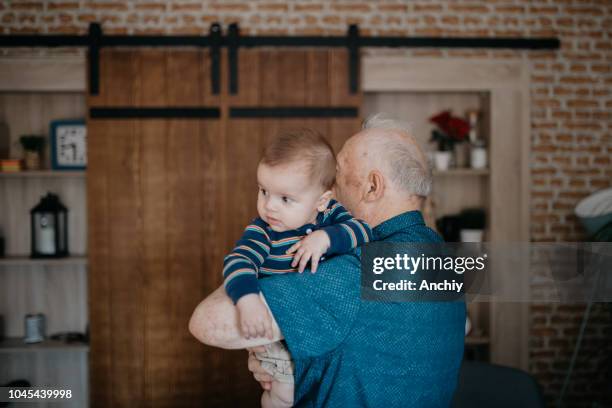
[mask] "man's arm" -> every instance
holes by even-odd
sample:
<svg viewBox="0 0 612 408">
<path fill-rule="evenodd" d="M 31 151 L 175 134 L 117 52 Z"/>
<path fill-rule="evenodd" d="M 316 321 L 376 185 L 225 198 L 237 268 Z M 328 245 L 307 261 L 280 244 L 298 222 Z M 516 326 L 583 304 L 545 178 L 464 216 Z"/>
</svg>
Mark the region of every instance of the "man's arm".
<svg viewBox="0 0 612 408">
<path fill-rule="evenodd" d="M 249 339 L 244 338 L 239 329 L 236 309 L 231 300 L 225 292 L 222 285 L 201 302 L 196 308 L 189 322 L 189 330 L 193 336 L 203 343 L 208 345 L 226 349 L 242 349 L 271 343 L 279 340 L 283 338 L 279 328 L 271 312 L 272 320 L 273 339 L 263 337 L 259 338 Z"/>
</svg>

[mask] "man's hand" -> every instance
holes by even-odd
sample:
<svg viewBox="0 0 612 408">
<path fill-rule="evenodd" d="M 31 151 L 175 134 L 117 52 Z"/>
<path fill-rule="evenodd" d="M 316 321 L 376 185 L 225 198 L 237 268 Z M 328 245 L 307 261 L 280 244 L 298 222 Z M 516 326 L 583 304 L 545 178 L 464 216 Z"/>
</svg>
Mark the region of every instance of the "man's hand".
<svg viewBox="0 0 612 408">
<path fill-rule="evenodd" d="M 331 244 L 329 236 L 325 231 L 319 230 L 313 232 L 287 250 L 288 254 L 296 252 L 295 253 L 291 266 L 294 267 L 299 264 L 298 272 L 302 273 L 310 260 L 311 263 L 311 272 L 315 273 L 322 255 L 328 250 Z"/>
<path fill-rule="evenodd" d="M 272 324 L 272 320 L 267 308 L 260 298 L 258 294 L 249 294 L 240 298 L 236 304 L 239 315 L 240 328 L 244 337 L 247 339 L 261 337 L 273 338 Z"/>
<path fill-rule="evenodd" d="M 270 390 L 273 379 L 273 377 L 261 366 L 261 362 L 257 359 L 254 353 L 259 352 L 264 352 L 265 348 L 262 346 L 257 346 L 259 347 L 248 348 L 249 355 L 248 362 L 248 368 L 253 374 L 255 380 L 259 382 L 261 386 L 264 390 Z"/>
</svg>

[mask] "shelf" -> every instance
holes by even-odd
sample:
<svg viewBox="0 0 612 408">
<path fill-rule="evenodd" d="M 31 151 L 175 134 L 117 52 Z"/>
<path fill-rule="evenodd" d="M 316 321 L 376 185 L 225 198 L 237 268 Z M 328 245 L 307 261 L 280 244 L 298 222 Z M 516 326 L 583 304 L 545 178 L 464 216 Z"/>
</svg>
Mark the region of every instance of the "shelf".
<svg viewBox="0 0 612 408">
<path fill-rule="evenodd" d="M 79 265 L 86 266 L 88 262 L 86 256 L 81 255 L 79 256 L 72 256 L 65 258 L 49 258 L 33 259 L 28 256 L 11 256 L 4 258 L 0 258 L 0 266 L 68 266 Z"/>
<path fill-rule="evenodd" d="M 84 178 L 86 175 L 86 171 L 78 171 L 74 170 L 66 171 L 44 170 L 38 171 L 24 171 L 17 172 L 0 172 L 0 178 L 58 178 L 69 177 Z"/>
<path fill-rule="evenodd" d="M 468 345 L 487 345 L 491 342 L 488 336 L 476 336 L 470 335 L 466 337 L 465 338 L 465 344 Z"/>
<path fill-rule="evenodd" d="M 68 351 L 89 352 L 89 344 L 79 342 L 67 343 L 63 341 L 55 340 L 46 340 L 40 343 L 28 344 L 24 343 L 22 338 L 10 337 L 0 341 L 0 354 L 5 353 L 28 352 Z"/>
<path fill-rule="evenodd" d="M 456 168 L 443 171 L 433 170 L 433 175 L 436 176 L 484 176 L 489 175 L 489 169 L 482 169 L 460 168 Z"/>
</svg>

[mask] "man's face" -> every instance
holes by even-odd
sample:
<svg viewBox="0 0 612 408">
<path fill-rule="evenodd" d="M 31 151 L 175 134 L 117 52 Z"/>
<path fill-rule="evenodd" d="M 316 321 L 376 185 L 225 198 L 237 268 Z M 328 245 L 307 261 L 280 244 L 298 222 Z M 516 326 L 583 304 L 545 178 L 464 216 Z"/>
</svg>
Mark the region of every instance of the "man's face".
<svg viewBox="0 0 612 408">
<path fill-rule="evenodd" d="M 360 167 L 359 152 L 356 145 L 358 141 L 353 137 L 344 144 L 337 157 L 337 166 L 335 190 L 335 196 L 356 218 L 366 220 L 367 215 L 363 206 L 362 200 L 364 192 L 365 175 L 364 167 L 367 163 L 362 162 Z"/>
</svg>

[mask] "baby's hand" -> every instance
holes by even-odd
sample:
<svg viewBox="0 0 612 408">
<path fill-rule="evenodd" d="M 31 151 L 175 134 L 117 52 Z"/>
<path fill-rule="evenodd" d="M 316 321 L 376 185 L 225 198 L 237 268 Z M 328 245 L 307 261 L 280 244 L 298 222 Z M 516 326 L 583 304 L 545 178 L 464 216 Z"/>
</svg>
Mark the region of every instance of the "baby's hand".
<svg viewBox="0 0 612 408">
<path fill-rule="evenodd" d="M 311 263 L 311 272 L 315 273 L 317 269 L 320 258 L 329 248 L 331 244 L 329 236 L 325 231 L 319 230 L 313 232 L 287 250 L 287 253 L 295 253 L 291 266 L 294 267 L 299 264 L 298 271 L 302 274 L 309 260 Z"/>
<path fill-rule="evenodd" d="M 244 296 L 239 299 L 236 305 L 238 310 L 240 326 L 242 332 L 246 339 L 261 337 L 267 337 L 272 340 L 273 335 L 271 317 L 266 306 L 257 294 L 252 293 Z"/>
</svg>

